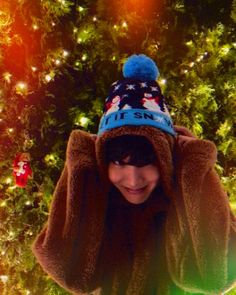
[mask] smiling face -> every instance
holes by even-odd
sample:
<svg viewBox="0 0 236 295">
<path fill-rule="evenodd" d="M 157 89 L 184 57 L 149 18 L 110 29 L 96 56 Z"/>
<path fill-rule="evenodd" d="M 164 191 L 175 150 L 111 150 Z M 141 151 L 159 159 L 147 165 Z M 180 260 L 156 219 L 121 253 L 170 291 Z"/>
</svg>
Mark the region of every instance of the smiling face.
<svg viewBox="0 0 236 295">
<path fill-rule="evenodd" d="M 110 162 L 108 166 L 108 175 L 111 182 L 121 193 L 127 201 L 133 204 L 140 204 L 146 201 L 149 197 L 152 192 L 156 187 L 159 184 L 160 176 L 159 170 L 155 164 L 150 164 L 140 167 L 139 167 L 125 163 L 129 163 L 129 158 L 127 158 L 121 162 L 118 161 Z"/>
<path fill-rule="evenodd" d="M 111 182 L 121 193 L 128 202 L 135 204 L 140 204 L 146 201 L 159 183 L 160 179 L 160 174 L 157 163 L 155 153 L 151 144 L 145 137 L 125 135 L 113 139 L 107 143 L 107 148 L 108 176 Z"/>
</svg>

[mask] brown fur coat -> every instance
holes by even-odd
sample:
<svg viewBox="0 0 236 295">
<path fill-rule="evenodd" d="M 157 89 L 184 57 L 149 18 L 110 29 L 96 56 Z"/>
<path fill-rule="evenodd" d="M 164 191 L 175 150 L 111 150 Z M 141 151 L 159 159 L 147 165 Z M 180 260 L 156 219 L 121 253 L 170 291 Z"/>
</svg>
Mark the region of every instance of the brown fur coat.
<svg viewBox="0 0 236 295">
<path fill-rule="evenodd" d="M 46 272 L 59 284 L 73 294 L 126 295 L 166 295 L 189 294 L 219 294 L 231 286 L 236 280 L 236 220 L 230 210 L 227 197 L 214 170 L 216 158 L 216 149 L 213 143 L 203 140 L 194 140 L 181 147 L 175 139 L 152 127 L 121 127 L 106 133 L 99 137 L 95 144 L 90 134 L 82 131 L 73 131 L 68 142 L 65 166 L 55 190 L 48 221 L 44 228 L 33 243 L 33 251 L 38 261 Z M 106 140 L 122 134 L 137 134 L 146 136 L 154 146 L 161 172 L 162 187 L 157 188 L 145 203 L 137 206 L 128 204 L 116 190 L 111 188 L 107 175 L 107 165 L 104 158 Z M 181 133 L 189 135 L 183 127 Z"/>
</svg>

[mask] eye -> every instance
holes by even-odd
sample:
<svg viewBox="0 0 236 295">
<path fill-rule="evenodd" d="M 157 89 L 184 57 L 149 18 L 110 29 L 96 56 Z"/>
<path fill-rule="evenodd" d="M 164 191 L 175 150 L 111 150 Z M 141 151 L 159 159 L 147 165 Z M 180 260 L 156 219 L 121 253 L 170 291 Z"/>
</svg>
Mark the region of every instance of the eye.
<svg viewBox="0 0 236 295">
<path fill-rule="evenodd" d="M 117 161 L 113 161 L 113 165 L 114 164 L 118 166 L 122 165 L 122 163 L 120 161 L 116 160 Z"/>
</svg>

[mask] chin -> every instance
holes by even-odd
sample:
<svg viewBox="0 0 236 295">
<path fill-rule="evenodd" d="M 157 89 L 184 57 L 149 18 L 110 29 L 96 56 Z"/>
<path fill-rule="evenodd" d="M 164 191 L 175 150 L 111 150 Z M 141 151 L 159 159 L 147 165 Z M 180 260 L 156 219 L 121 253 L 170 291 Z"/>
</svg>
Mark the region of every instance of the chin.
<svg viewBox="0 0 236 295">
<path fill-rule="evenodd" d="M 131 196 L 126 194 L 122 194 L 123 196 L 129 203 L 139 205 L 137 204 L 141 204 L 143 203 L 149 198 L 150 194 L 143 196 Z"/>
</svg>

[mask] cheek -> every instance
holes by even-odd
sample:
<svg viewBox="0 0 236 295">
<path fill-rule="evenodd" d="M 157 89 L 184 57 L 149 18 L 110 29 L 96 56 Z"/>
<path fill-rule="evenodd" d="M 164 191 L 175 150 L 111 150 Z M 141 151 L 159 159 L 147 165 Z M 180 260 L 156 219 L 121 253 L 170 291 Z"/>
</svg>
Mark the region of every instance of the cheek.
<svg viewBox="0 0 236 295">
<path fill-rule="evenodd" d="M 157 174 L 154 181 L 157 185 L 158 184 L 160 180 L 160 174 Z"/>
<path fill-rule="evenodd" d="M 108 177 L 110 181 L 114 184 L 120 181 L 120 175 L 119 171 L 116 171 L 118 170 L 114 168 L 112 164 L 111 163 L 108 167 Z"/>
<path fill-rule="evenodd" d="M 160 173 L 158 169 L 153 169 L 153 170 L 148 172 L 147 175 L 149 175 L 149 182 L 156 184 L 160 181 Z"/>
</svg>

